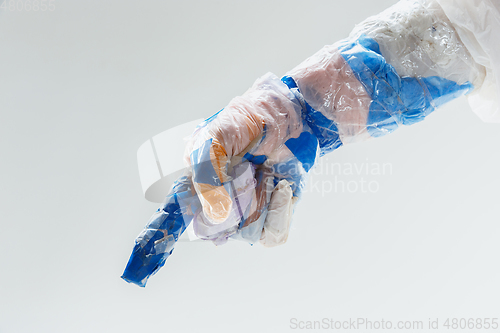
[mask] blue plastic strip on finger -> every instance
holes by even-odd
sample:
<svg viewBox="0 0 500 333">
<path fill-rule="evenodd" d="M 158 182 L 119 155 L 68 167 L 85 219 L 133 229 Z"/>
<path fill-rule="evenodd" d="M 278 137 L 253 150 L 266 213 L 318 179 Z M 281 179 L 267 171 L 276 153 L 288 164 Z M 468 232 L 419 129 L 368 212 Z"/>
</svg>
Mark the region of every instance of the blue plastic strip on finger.
<svg viewBox="0 0 500 333">
<path fill-rule="evenodd" d="M 198 129 L 206 126 L 214 120 L 224 109 L 225 108 L 223 108 L 211 116 L 207 118 L 199 124 L 196 128 Z"/>
<path fill-rule="evenodd" d="M 302 164 L 302 165 L 307 173 L 314 164 L 316 157 L 317 152 L 318 142 L 317 138 L 312 134 L 308 132 L 302 132 L 298 138 L 293 138 L 286 140 L 285 144 L 289 149 Z"/>
<path fill-rule="evenodd" d="M 409 125 L 421 121 L 438 107 L 451 100 L 467 93 L 473 89 L 473 85 L 469 82 L 460 85 L 453 81 L 435 76 L 423 78 L 406 77 L 401 79 L 395 69 L 388 63 L 382 55 L 378 44 L 375 40 L 364 35 L 360 35 L 356 40 L 345 40 L 339 48 L 340 53 L 349 65 L 358 79 L 363 85 L 366 91 L 373 101 L 370 106 L 367 123 L 367 130 L 374 137 L 382 136 L 395 130 L 400 124 Z"/>
<path fill-rule="evenodd" d="M 306 119 L 313 132 L 318 139 L 320 146 L 321 151 L 320 156 L 324 155 L 339 148 L 342 144 L 338 132 L 338 128 L 335 122 L 327 118 L 320 112 L 313 109 L 310 105 L 306 103 Z"/>
<path fill-rule="evenodd" d="M 187 227 L 193 218 L 193 214 L 186 213 L 186 207 L 181 208 L 179 201 L 183 200 L 192 199 L 194 203 L 198 198 L 192 196 L 190 182 L 183 176 L 175 185 L 171 192 L 162 206 L 152 217 L 143 231 L 136 240 L 135 245 L 122 277 L 127 282 L 136 284 L 142 287 L 146 285 L 148 278 L 159 270 L 171 254 L 175 243 Z"/>
<path fill-rule="evenodd" d="M 220 110 L 211 116 L 204 120 L 205 123 L 209 123 L 215 119 L 218 115 L 218 114 L 224 110 L 224 108 Z"/>
<path fill-rule="evenodd" d="M 210 151 L 212 144 L 212 139 L 208 139 L 210 140 L 205 141 L 202 146 L 198 149 L 194 150 L 191 154 L 191 162 L 193 169 L 193 182 L 207 184 L 214 186 L 221 186 L 222 184 L 214 168 L 211 160 Z"/>
<path fill-rule="evenodd" d="M 292 77 L 288 76 L 283 76 L 281 79 L 281 81 L 287 85 L 289 89 L 297 88 L 298 90 L 298 87 L 295 81 Z"/>
<path fill-rule="evenodd" d="M 249 153 L 245 153 L 245 154 L 243 157 L 243 161 L 248 161 L 256 165 L 261 165 L 267 160 L 267 156 L 263 155 L 259 155 L 255 156 Z"/>
</svg>

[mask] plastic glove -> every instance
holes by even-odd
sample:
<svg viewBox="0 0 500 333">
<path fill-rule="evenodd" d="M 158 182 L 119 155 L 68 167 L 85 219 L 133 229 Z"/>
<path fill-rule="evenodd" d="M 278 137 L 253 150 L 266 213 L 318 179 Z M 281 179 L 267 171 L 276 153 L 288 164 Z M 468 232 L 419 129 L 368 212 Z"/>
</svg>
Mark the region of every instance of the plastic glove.
<svg viewBox="0 0 500 333">
<path fill-rule="evenodd" d="M 243 95 L 232 100 L 227 107 L 198 126 L 187 146 L 186 160 L 190 166 L 186 175 L 179 179 L 164 203 L 153 216 L 144 230 L 138 237 L 131 257 L 122 278 L 129 282 L 144 286 L 149 276 L 158 270 L 172 252 L 175 243 L 191 221 L 198 237 L 220 244 L 225 243 L 229 237 L 245 240 L 253 244 L 260 240 L 265 246 L 274 246 L 284 243 L 288 236 L 293 207 L 304 185 L 307 172 L 313 165 L 319 152 L 317 139 L 303 118 L 304 106 L 292 90 L 276 76 L 269 73 L 256 81 L 252 88 Z"/>
<path fill-rule="evenodd" d="M 282 245 L 287 239 L 293 208 L 299 197 L 309 171 L 318 157 L 334 150 L 344 144 L 361 141 L 390 133 L 402 125 L 409 125 L 422 120 L 439 106 L 480 86 L 484 78 L 484 68 L 475 62 L 436 2 L 426 1 L 403 1 L 357 26 L 349 38 L 324 48 L 279 79 L 271 73 L 264 75 L 243 95 L 232 100 L 228 106 L 198 126 L 187 145 L 185 162 L 189 165 L 189 172 L 178 181 L 164 203 L 138 238 L 133 252 L 123 276 L 125 280 L 144 286 L 149 276 L 157 271 L 172 252 L 175 241 L 191 222 L 198 237 L 221 244 L 232 238 L 245 240 L 253 244 L 259 240 L 266 246 Z"/>
<path fill-rule="evenodd" d="M 279 194 L 280 206 L 290 207 L 299 195 L 304 183 L 304 176 L 314 163 L 318 153 L 318 140 L 303 119 L 303 108 L 300 101 L 288 87 L 274 75 L 269 73 L 261 78 L 243 95 L 232 100 L 227 107 L 213 117 L 209 119 L 196 130 L 188 146 L 186 158 L 192 169 L 193 184 L 203 209 L 195 218 L 194 229 L 198 237 L 212 240 L 217 244 L 223 243 L 231 236 L 247 239 L 251 244 L 259 240 L 262 228 L 268 218 L 262 215 L 267 213 L 269 203 L 273 202 L 272 207 L 276 206 L 275 192 L 285 192 L 289 195 Z M 281 217 L 290 219 L 291 214 Z M 251 228 L 254 232 L 250 232 L 244 228 Z M 273 245 L 269 240 L 265 242 L 269 245 Z M 274 189 L 281 182 L 281 187 Z"/>
</svg>

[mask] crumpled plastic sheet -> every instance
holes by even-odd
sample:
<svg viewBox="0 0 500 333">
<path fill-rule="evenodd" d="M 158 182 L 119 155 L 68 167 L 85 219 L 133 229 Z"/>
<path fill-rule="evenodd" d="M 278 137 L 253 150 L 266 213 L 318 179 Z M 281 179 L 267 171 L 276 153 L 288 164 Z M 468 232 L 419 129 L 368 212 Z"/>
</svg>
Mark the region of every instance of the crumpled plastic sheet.
<svg viewBox="0 0 500 333">
<path fill-rule="evenodd" d="M 424 0 L 420 1 L 402 1 L 356 26 L 348 38 L 323 48 L 280 78 L 270 72 L 259 78 L 250 89 L 241 96 L 234 98 L 225 108 L 206 120 L 196 128 L 186 147 L 185 161 L 188 166 L 186 174 L 178 180 L 164 202 L 138 237 L 122 279 L 144 287 L 148 278 L 158 270 L 172 253 L 176 241 L 191 222 L 196 236 L 220 245 L 232 238 L 271 247 L 285 243 L 289 233 L 293 209 L 301 195 L 309 172 L 319 157 L 336 150 L 343 145 L 385 135 L 404 125 L 410 125 L 421 121 L 440 106 L 451 100 L 479 89 L 485 80 L 486 68 L 474 59 L 437 1 Z"/>
</svg>

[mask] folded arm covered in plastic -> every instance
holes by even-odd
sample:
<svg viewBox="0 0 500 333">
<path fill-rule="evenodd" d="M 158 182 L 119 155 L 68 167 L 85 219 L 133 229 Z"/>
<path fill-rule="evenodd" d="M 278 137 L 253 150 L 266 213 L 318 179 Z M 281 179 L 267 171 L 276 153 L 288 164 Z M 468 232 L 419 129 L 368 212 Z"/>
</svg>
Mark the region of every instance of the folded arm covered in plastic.
<svg viewBox="0 0 500 333">
<path fill-rule="evenodd" d="M 123 277 L 127 281 L 144 286 L 148 278 L 160 268 L 171 253 L 178 238 L 191 222 L 198 238 L 222 244 L 230 238 L 244 240 L 252 244 L 259 242 L 266 246 L 275 246 L 287 242 L 293 209 L 301 195 L 308 173 L 319 157 L 344 145 L 388 134 L 400 127 L 421 121 L 438 107 L 460 96 L 478 93 L 483 87 L 487 71 L 471 54 L 438 2 L 428 0 L 416 1 L 409 0 L 400 2 L 378 15 L 370 18 L 357 26 L 347 39 L 326 46 L 280 78 L 270 72 L 258 79 L 251 88 L 242 95 L 233 99 L 225 108 L 206 120 L 196 128 L 187 145 L 185 161 L 189 168 L 185 175 L 177 181 L 164 203 L 153 216 L 138 238 Z"/>
</svg>

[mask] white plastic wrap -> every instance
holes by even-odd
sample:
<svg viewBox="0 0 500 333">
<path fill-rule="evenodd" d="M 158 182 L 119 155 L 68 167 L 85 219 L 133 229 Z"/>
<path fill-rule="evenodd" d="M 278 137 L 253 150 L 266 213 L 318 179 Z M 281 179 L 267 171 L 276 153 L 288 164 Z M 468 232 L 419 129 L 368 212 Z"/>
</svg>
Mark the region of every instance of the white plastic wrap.
<svg viewBox="0 0 500 333">
<path fill-rule="evenodd" d="M 357 25 L 350 36 L 354 37 L 360 34 L 364 34 L 376 40 L 386 61 L 392 66 L 401 77 L 423 77 L 438 76 L 462 84 L 470 82 L 476 87 L 480 86 L 484 78 L 484 68 L 476 63 L 468 50 L 461 41 L 453 26 L 444 13 L 441 7 L 434 1 L 423 0 L 419 1 L 413 0 L 403 0 L 379 14 L 368 19 Z"/>
<path fill-rule="evenodd" d="M 485 122 L 500 122 L 500 36 L 500 2 L 496 0 L 432 0 L 437 1 L 452 24 L 455 30 L 477 64 L 483 66 L 485 70 L 485 74 L 484 83 L 468 96 L 469 103 L 473 111 Z"/>
</svg>

